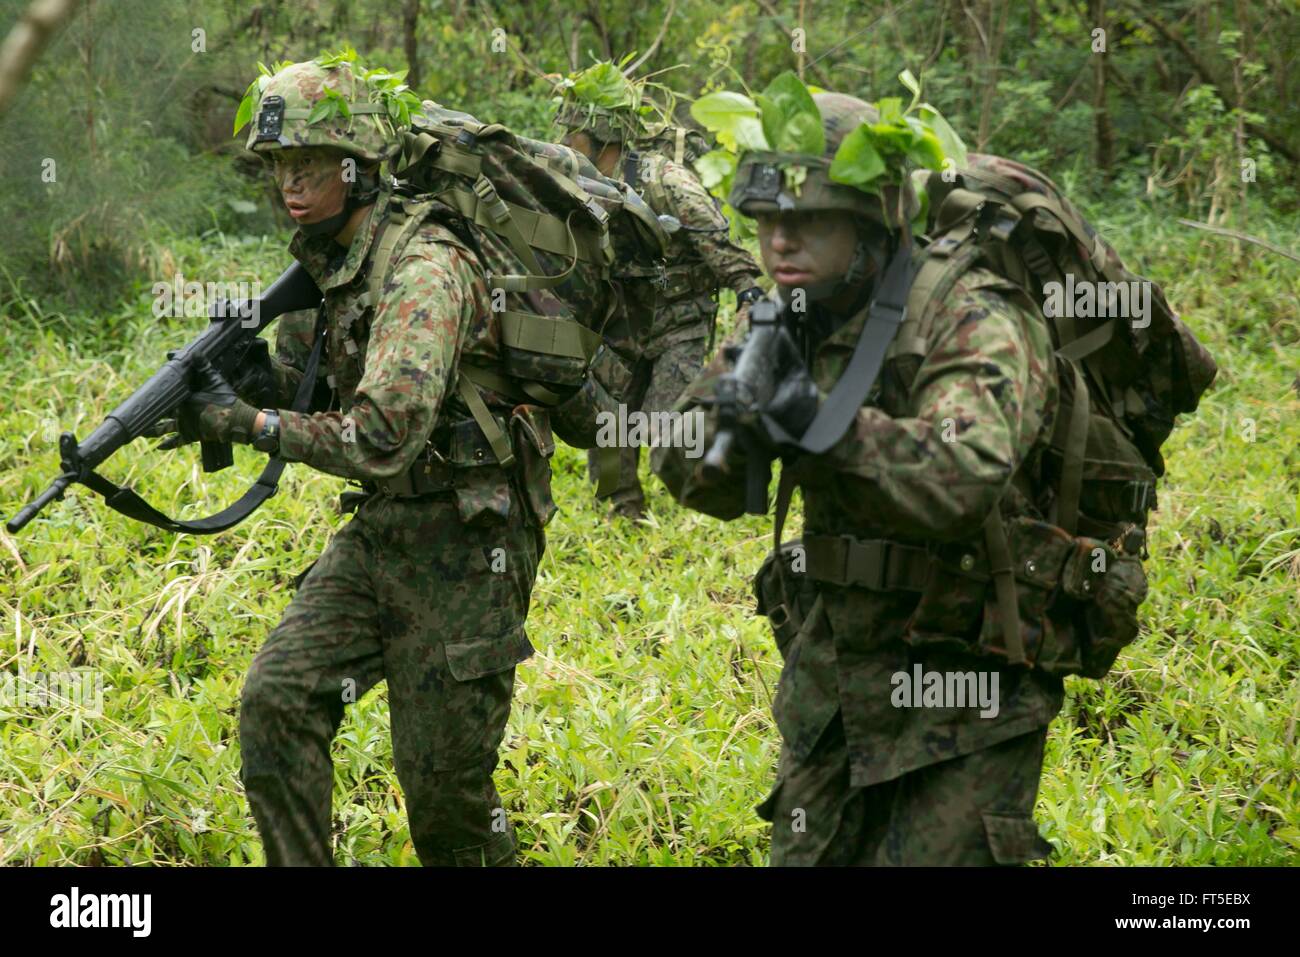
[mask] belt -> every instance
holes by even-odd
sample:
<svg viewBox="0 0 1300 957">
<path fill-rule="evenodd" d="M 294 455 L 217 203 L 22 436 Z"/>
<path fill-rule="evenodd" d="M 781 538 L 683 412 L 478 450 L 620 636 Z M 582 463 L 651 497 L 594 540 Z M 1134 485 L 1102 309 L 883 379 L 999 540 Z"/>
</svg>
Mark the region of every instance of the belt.
<svg viewBox="0 0 1300 957">
<path fill-rule="evenodd" d="M 815 580 L 837 585 L 863 587 L 874 591 L 924 591 L 934 557 L 927 549 L 882 539 L 862 540 L 845 535 L 835 536 L 806 535 L 803 539 L 807 560 L 807 573 Z"/>
<path fill-rule="evenodd" d="M 363 489 L 372 493 L 377 492 L 392 498 L 408 498 L 434 494 L 456 488 L 455 468 L 446 462 L 423 458 L 404 474 L 397 476 L 369 481 L 362 484 Z"/>
</svg>

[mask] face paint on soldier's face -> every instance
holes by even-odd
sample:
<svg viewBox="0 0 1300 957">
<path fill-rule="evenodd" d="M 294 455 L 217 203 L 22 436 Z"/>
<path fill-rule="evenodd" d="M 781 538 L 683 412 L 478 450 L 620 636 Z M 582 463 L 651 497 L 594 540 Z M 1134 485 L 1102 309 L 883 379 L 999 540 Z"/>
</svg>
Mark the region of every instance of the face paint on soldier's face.
<svg viewBox="0 0 1300 957">
<path fill-rule="evenodd" d="M 777 284 L 788 289 L 807 286 L 841 277 L 847 272 L 853 260 L 857 243 L 855 219 L 847 212 L 836 210 L 763 214 L 757 216 L 757 233 L 764 270 Z"/>
<path fill-rule="evenodd" d="M 272 153 L 273 175 L 289 214 L 301 225 L 319 222 L 337 214 L 343 209 L 348 187 L 342 176 L 342 161 L 345 155 L 342 151 L 326 147 L 308 147 L 280 150 Z"/>
</svg>

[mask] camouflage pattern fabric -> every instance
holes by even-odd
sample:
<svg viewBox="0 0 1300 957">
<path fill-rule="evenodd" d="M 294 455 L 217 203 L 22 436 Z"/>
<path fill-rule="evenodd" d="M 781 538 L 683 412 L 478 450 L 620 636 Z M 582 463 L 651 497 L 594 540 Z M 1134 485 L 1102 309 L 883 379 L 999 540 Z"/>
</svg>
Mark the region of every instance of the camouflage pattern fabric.
<svg viewBox="0 0 1300 957">
<path fill-rule="evenodd" d="M 660 282 L 637 282 L 629 292 L 634 308 L 650 312 L 654 318 L 639 347 L 639 356 L 654 358 L 674 343 L 709 336 L 717 313 L 716 293 L 720 285 L 738 293 L 754 286 L 761 271 L 751 255 L 730 240 L 729 224 L 695 174 L 657 152 L 641 155 L 637 179 L 641 195 L 656 214 L 676 217 L 684 227 L 671 235 L 665 263 L 667 274 L 653 277 Z M 665 278 L 669 288 L 662 288 Z"/>
<path fill-rule="evenodd" d="M 1021 864 L 1049 856 L 1052 847 L 1040 837 L 1032 818 L 1047 731 L 1042 728 L 869 787 L 853 787 L 848 778 L 849 765 L 842 722 L 834 720 L 811 755 L 804 762 L 782 753 L 783 775 L 757 813 L 772 824 L 771 865 L 776 866 L 981 866 Z"/>
<path fill-rule="evenodd" d="M 395 766 L 405 799 L 413 845 L 424 866 L 512 864 L 515 840 L 491 777 L 509 713 L 515 664 L 533 653 L 523 628 L 542 545 L 541 531 L 529 524 L 516 494 L 510 520 L 481 529 L 464 525 L 451 495 L 415 500 L 371 496 L 335 537 L 307 575 L 281 621 L 255 659 L 241 697 L 240 728 L 244 785 L 271 865 L 330 865 L 333 772 L 329 748 L 346 706 L 386 678 Z"/>
<path fill-rule="evenodd" d="M 386 678 L 398 776 L 405 792 L 415 848 L 424 864 L 510 863 L 514 841 L 492 782 L 495 753 L 508 713 L 514 665 L 532 652 L 522 628 L 551 513 L 548 457 L 553 450 L 545 417 L 483 390 L 492 414 L 509 419 L 520 465 L 508 472 L 489 459 L 457 471 L 456 488 L 408 500 L 372 494 L 317 561 L 251 669 L 240 708 L 244 782 L 271 864 L 329 864 L 331 772 L 329 744 L 346 704 Z M 495 362 L 500 335 L 481 267 L 457 237 L 433 218 L 423 223 L 395 258 L 376 307 L 368 305 L 369 264 L 391 198 L 383 193 L 346 252 L 328 239 L 296 234 L 291 249 L 323 290 L 327 320 L 325 375 L 336 396 L 332 411 L 302 414 L 282 410 L 282 456 L 352 480 L 371 481 L 408 471 L 428 445 L 446 452 L 472 418 L 449 386 L 458 362 L 467 355 Z M 278 363 L 301 352 L 300 327 L 284 329 Z M 519 436 L 531 436 L 536 448 L 527 450 Z"/>
<path fill-rule="evenodd" d="M 624 400 L 629 412 L 637 410 L 649 413 L 669 411 L 703 365 L 706 342 L 697 337 L 672 344 L 652 361 L 644 359 L 634 365 L 632 381 Z M 608 497 L 613 507 L 635 512 L 644 508 L 645 500 L 638 473 L 641 450 L 639 446 L 619 448 L 619 482 Z M 588 452 L 589 472 L 594 481 L 599 478 L 598 452 L 594 449 Z"/>
<path fill-rule="evenodd" d="M 804 535 L 850 536 L 981 554 L 980 531 L 985 516 L 1000 503 L 1006 516 L 1040 517 L 1034 502 L 1011 483 L 1018 468 L 1032 473 L 1051 435 L 1058 398 L 1050 338 L 1043 324 L 1010 297 L 1011 286 L 978 268 L 962 277 L 936 313 L 922 364 L 913 377 L 903 377 L 894 365 L 898 342 L 887 355 L 886 367 L 846 435 L 824 455 L 797 457 L 786 465 L 804 497 Z M 983 750 L 1045 727 L 1064 702 L 1061 680 L 1036 671 L 999 667 L 996 659 L 978 655 L 972 638 L 997 620 L 984 609 L 997 605 L 986 580 L 955 591 L 946 578 L 921 591 L 881 591 L 814 581 L 818 602 L 788 649 L 773 711 L 784 742 L 779 777 L 790 780 L 810 760 L 837 713 L 843 717 L 842 790 L 864 789 Z M 983 718 L 976 707 L 894 707 L 892 677 L 920 666 L 926 672 L 972 672 L 998 675 L 999 698 L 997 716 Z M 652 451 L 652 467 L 682 504 L 726 520 L 743 511 L 744 473 L 739 461 L 728 476 L 710 483 L 679 447 Z M 821 392 L 828 393 L 845 367 L 865 321 L 865 308 L 813 348 L 810 369 Z M 727 362 L 722 352 L 677 405 L 680 410 L 704 416 L 706 442 L 711 442 L 716 425 L 706 405 Z M 1021 600 L 1025 628 L 1036 628 L 1043 603 L 1030 596 Z M 913 826 L 933 827 L 931 818 Z"/>
<path fill-rule="evenodd" d="M 390 118 L 382 107 L 370 102 L 373 91 L 365 80 L 355 75 L 351 64 L 345 61 L 327 68 L 314 61 L 304 61 L 285 66 L 261 87 L 246 142 L 247 149 L 259 152 L 276 149 L 315 146 L 335 147 L 366 162 L 377 162 L 392 157 L 400 147 L 400 140 Z M 307 116 L 326 99 L 328 90 L 344 97 L 353 115 L 307 123 Z M 262 117 L 269 97 L 281 97 L 285 116 L 276 131 L 274 116 Z"/>
</svg>

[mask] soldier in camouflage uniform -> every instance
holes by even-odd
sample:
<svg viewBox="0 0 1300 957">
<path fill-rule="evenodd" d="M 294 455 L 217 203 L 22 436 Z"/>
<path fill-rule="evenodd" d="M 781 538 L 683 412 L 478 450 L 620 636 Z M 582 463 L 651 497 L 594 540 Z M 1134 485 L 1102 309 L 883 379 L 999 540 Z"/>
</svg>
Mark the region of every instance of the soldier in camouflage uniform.
<svg viewBox="0 0 1300 957">
<path fill-rule="evenodd" d="M 900 342 L 891 345 L 882 374 L 840 441 L 818 456 L 774 448 L 760 420 L 747 419 L 752 436 L 784 457 L 784 479 L 803 489 L 803 547 L 786 553 L 793 621 L 772 618 L 784 664 L 773 713 L 783 741 L 775 787 L 758 812 L 772 823 L 772 864 L 1013 864 L 1043 857 L 1049 852 L 1032 819 L 1048 724 L 1063 704 L 1062 680 L 971 653 L 970 632 L 979 630 L 982 603 L 959 605 L 949 584 L 928 577 L 929 558 L 940 555 L 973 576 L 981 572 L 980 526 L 994 507 L 1009 516 L 1036 512 L 1020 481 L 1050 440 L 1058 397 L 1048 330 L 998 276 L 977 267 L 964 274 L 938 309 L 920 367 L 906 389 L 891 360 Z M 800 194 L 765 203 L 745 194 L 745 157 L 738 171 L 731 205 L 757 220 L 763 263 L 787 301 L 804 292 L 809 305 L 792 330 L 807 367 L 798 371 L 824 396 L 842 375 L 862 331 L 874 284 L 916 202 L 906 177 L 882 198 L 828 180 L 828 161 L 846 134 L 876 112 L 856 97 L 816 94 L 827 139 L 826 158 L 772 153 L 763 161 L 780 172 L 788 162 L 808 168 Z M 742 513 L 745 455 L 738 447 L 720 476 L 674 447 L 655 449 L 652 466 L 683 504 L 727 520 Z M 920 672 L 983 674 L 997 692 L 995 710 L 955 706 L 915 707 L 898 695 L 900 675 L 909 678 Z M 729 365 L 724 351 L 690 387 L 677 408 L 700 417 L 707 442 L 716 432 L 715 385 Z M 772 610 L 772 559 L 756 581 L 761 610 Z"/>
<path fill-rule="evenodd" d="M 568 102 L 557 113 L 557 124 L 567 132 L 563 143 L 585 154 L 605 175 L 623 181 L 636 189 L 656 215 L 673 217 L 681 226 L 671 233 L 668 255 L 661 267 L 651 270 L 626 267 L 617 274 L 625 291 L 624 325 L 613 337 L 615 349 L 628 364 L 626 386 L 620 397 L 629 411 L 667 412 L 704 363 L 718 312 L 717 295 L 720 285 L 734 290 L 740 307 L 763 294 L 755 284 L 760 270 L 751 255 L 730 241 L 728 222 L 693 172 L 657 151 L 639 152 L 631 148 L 644 127 L 632 109 L 608 109 Z M 619 478 L 610 496 L 615 513 L 638 519 L 644 514 L 644 496 L 638 477 L 639 447 L 619 449 Z M 599 451 L 589 452 L 590 472 L 597 474 Z"/>
<path fill-rule="evenodd" d="M 302 580 L 297 593 L 252 665 L 242 696 L 240 722 L 244 783 L 270 865 L 330 865 L 332 770 L 330 746 L 346 705 L 386 678 L 396 770 L 406 798 L 412 843 L 424 865 L 494 865 L 514 863 L 515 841 L 492 778 L 509 711 L 516 664 L 533 652 L 523 628 L 552 506 L 549 490 L 550 429 L 546 415 L 483 390 L 477 397 L 510 440 L 514 464 L 500 465 L 455 374 L 461 361 L 496 362 L 500 333 L 480 262 L 459 236 L 436 218 L 426 219 L 392 255 L 386 276 L 369 275 L 381 239 L 402 220 L 403 202 L 375 174 L 398 147 L 398 132 L 362 76 L 350 64 L 313 61 L 283 67 L 261 89 L 247 146 L 272 158 L 277 185 L 300 226 L 290 248 L 324 293 L 323 401 L 307 413 L 287 409 L 301 372 L 304 324 L 283 331 L 279 359 L 261 354 L 240 381 L 241 394 L 270 404 L 261 412 L 220 382 L 190 408 L 194 438 L 275 441 L 280 457 L 360 483 L 359 506 Z M 308 119 L 328 87 L 351 103 L 351 118 Z M 347 160 L 355 161 L 358 174 L 348 183 Z"/>
</svg>

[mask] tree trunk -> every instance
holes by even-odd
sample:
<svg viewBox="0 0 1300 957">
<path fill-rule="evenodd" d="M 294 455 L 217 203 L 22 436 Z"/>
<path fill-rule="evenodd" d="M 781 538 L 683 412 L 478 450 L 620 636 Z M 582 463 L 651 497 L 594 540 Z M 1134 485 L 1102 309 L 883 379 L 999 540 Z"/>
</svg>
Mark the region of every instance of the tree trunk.
<svg viewBox="0 0 1300 957">
<path fill-rule="evenodd" d="M 404 46 L 408 69 L 407 84 L 413 89 L 417 89 L 421 81 L 421 71 L 417 38 L 420 0 L 406 0 L 403 23 L 404 37 Z"/>
<path fill-rule="evenodd" d="M 1109 37 L 1107 36 L 1106 52 L 1093 52 L 1094 62 L 1094 88 L 1093 105 L 1096 146 L 1096 163 L 1106 183 L 1113 179 L 1114 146 L 1114 133 L 1107 103 L 1107 75 L 1109 52 Z M 1107 31 L 1105 0 L 1093 0 L 1092 15 L 1094 27 Z"/>
</svg>

